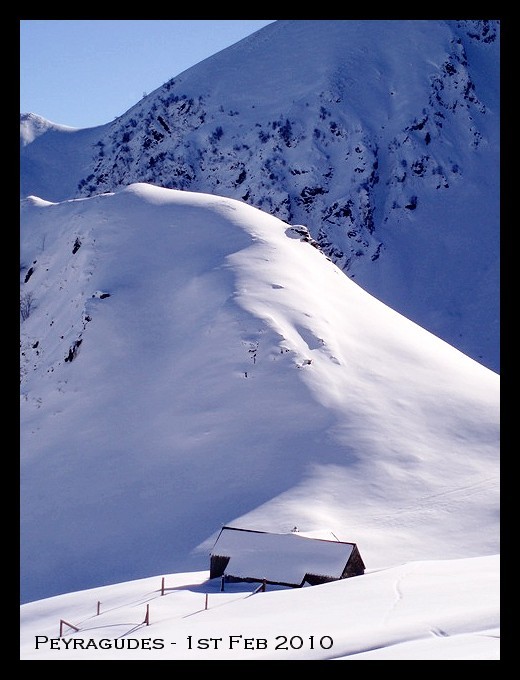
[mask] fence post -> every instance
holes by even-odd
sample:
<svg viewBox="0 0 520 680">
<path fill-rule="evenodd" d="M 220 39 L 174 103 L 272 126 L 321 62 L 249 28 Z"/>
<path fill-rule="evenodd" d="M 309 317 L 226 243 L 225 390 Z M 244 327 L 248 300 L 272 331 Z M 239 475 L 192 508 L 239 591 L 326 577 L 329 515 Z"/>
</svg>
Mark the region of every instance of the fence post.
<svg viewBox="0 0 520 680">
<path fill-rule="evenodd" d="M 149 625 L 149 604 L 147 604 L 146 607 L 146 613 L 145 618 L 143 622 L 143 624 Z"/>
<path fill-rule="evenodd" d="M 205 598 L 205 610 L 209 609 L 208 608 L 208 593 L 206 593 Z"/>
<path fill-rule="evenodd" d="M 60 632 L 59 636 L 60 638 L 63 637 L 63 624 L 64 624 L 71 628 L 75 631 L 78 632 L 79 630 L 80 629 L 75 626 L 62 619 L 60 619 Z"/>
<path fill-rule="evenodd" d="M 259 592 L 265 592 L 266 590 L 266 579 L 263 579 L 262 583 L 251 593 L 246 597 L 248 597 L 251 595 L 257 594 Z"/>
<path fill-rule="evenodd" d="M 165 579 L 163 575 L 162 579 L 161 590 L 161 596 L 163 596 L 164 595 Z"/>
<path fill-rule="evenodd" d="M 97 603 L 97 615 L 101 614 L 100 613 L 100 604 L 101 604 L 99 600 Z"/>
</svg>

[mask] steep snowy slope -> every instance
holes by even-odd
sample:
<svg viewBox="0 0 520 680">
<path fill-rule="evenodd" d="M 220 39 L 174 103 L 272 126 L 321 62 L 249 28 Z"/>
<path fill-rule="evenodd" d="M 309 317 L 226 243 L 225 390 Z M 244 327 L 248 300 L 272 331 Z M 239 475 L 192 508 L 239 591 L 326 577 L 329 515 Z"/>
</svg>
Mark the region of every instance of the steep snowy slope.
<svg viewBox="0 0 520 680">
<path fill-rule="evenodd" d="M 22 597 L 24 601 L 163 572 L 207 568 L 206 543 L 222 524 L 233 522 L 275 531 L 332 529 L 340 539 L 357 542 L 369 569 L 408 561 L 494 554 L 498 547 L 498 376 L 370 296 L 324 255 L 305 232 L 244 203 L 225 198 L 136 184 L 115 193 L 53 204 L 36 197 L 22 201 L 21 290 L 29 305 L 22 325 L 21 474 Z"/>
</svg>

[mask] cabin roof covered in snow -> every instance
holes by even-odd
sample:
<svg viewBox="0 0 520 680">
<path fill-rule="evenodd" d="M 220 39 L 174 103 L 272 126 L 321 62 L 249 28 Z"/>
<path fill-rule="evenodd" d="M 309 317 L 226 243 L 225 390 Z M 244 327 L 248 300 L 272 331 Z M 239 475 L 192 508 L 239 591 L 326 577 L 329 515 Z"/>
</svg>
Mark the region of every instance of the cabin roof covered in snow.
<svg viewBox="0 0 520 680">
<path fill-rule="evenodd" d="M 354 543 L 308 538 L 295 533 L 277 534 L 227 527 L 223 527 L 211 552 L 214 556 L 230 557 L 225 574 L 239 578 L 253 578 L 277 583 L 302 584 L 306 574 L 320 575 L 340 579 L 351 555 L 355 547 Z"/>
</svg>

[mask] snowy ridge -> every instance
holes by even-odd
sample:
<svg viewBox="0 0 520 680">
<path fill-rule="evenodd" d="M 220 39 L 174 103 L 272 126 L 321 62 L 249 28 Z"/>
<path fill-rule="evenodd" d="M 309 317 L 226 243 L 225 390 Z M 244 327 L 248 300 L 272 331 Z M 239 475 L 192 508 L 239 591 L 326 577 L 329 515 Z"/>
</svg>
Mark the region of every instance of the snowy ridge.
<svg viewBox="0 0 520 680">
<path fill-rule="evenodd" d="M 22 253 L 30 267 L 21 271 L 21 290 L 34 295 L 34 307 L 22 326 L 22 498 L 23 598 L 31 599 L 163 571 L 205 568 L 207 542 L 223 523 L 282 532 L 298 525 L 302 531 L 332 530 L 340 540 L 357 542 L 370 569 L 417 559 L 457 558 L 497 552 L 499 377 L 369 295 L 340 271 L 326 256 L 278 219 L 235 200 L 138 184 L 113 194 L 55 204 L 23 203 Z M 48 550 L 49 535 L 41 529 L 41 516 L 53 517 L 48 529 L 61 548 Z M 41 479 L 52 493 L 42 494 Z"/>
<path fill-rule="evenodd" d="M 498 373 L 499 151 L 499 21 L 291 20 L 274 23 L 167 82 L 114 121 L 73 141 L 82 163 L 72 160 L 63 178 L 59 141 L 53 137 L 53 152 L 43 134 L 22 150 L 22 195 L 31 193 L 53 201 L 102 193 L 136 182 L 236 198 L 294 224 L 304 224 L 325 253 L 349 276 L 382 301 Z"/>
</svg>

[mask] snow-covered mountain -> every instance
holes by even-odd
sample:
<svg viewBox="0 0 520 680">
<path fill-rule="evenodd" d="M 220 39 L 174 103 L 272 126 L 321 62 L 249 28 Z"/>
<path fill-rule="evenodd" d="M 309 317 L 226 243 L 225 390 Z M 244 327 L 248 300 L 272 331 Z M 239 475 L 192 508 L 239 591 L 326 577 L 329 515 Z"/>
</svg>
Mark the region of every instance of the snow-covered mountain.
<svg viewBox="0 0 520 680">
<path fill-rule="evenodd" d="M 21 195 L 35 195 L 52 202 L 101 194 L 137 182 L 234 198 L 266 211 L 290 225 L 305 225 L 311 237 L 336 265 L 375 297 L 494 371 L 499 372 L 499 21 L 473 20 L 281 20 L 270 25 L 170 80 L 115 120 L 94 129 L 76 130 L 46 122 L 32 114 L 22 115 L 21 152 Z"/>
<path fill-rule="evenodd" d="M 272 531 L 332 531 L 340 540 L 357 542 L 368 570 L 420 561 L 476 557 L 498 553 L 498 505 L 499 376 L 370 295 L 325 255 L 302 225 L 291 225 L 242 201 L 214 195 L 162 188 L 139 182 L 112 193 L 55 202 L 32 196 L 21 201 L 21 293 L 23 316 L 21 328 L 21 592 L 24 603 L 62 593 L 166 573 L 207 569 L 209 548 L 222 524 Z"/>
</svg>

